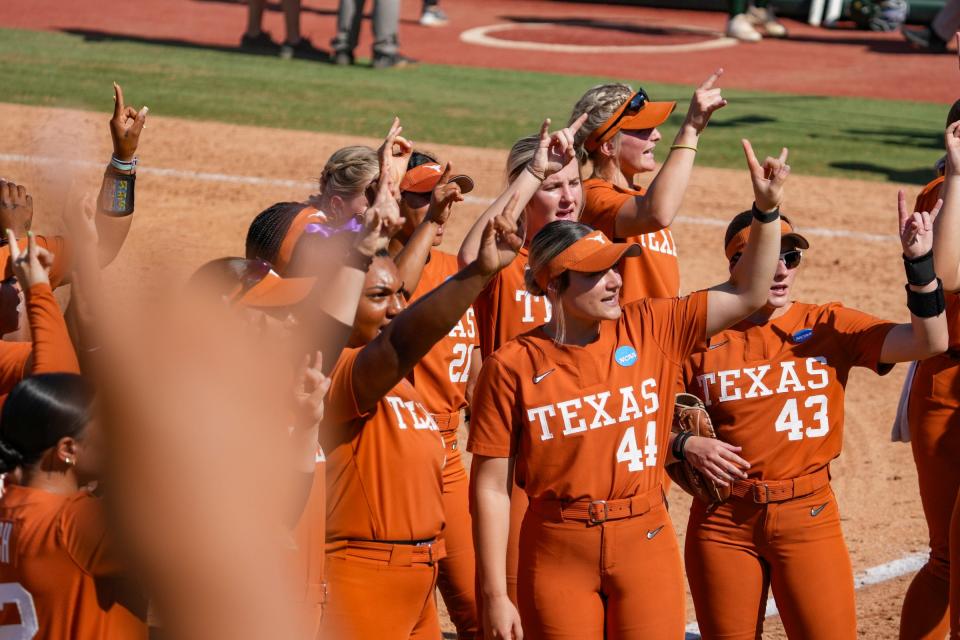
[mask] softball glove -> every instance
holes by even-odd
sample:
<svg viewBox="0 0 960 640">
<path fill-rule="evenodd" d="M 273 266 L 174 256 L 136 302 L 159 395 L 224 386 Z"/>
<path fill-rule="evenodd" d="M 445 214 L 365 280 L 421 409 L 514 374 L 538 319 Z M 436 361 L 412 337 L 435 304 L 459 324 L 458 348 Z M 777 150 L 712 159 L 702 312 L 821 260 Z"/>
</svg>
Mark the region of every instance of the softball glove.
<svg viewBox="0 0 960 640">
<path fill-rule="evenodd" d="M 672 480 L 681 488 L 698 499 L 712 509 L 727 500 L 730 495 L 730 487 L 718 485 L 706 477 L 686 460 L 676 460 L 666 465 L 666 470 Z M 692 436 L 716 438 L 716 434 L 709 415 L 700 399 L 691 394 L 681 393 L 676 395 L 672 431 L 676 434 L 690 432 Z"/>
</svg>

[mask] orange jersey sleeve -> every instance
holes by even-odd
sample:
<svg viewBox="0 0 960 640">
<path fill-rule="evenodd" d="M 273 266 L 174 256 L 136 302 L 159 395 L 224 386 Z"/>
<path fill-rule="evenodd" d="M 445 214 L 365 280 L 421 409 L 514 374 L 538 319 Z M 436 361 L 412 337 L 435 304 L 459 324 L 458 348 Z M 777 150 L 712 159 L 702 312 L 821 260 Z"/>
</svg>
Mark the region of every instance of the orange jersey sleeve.
<svg viewBox="0 0 960 640">
<path fill-rule="evenodd" d="M 508 341 L 550 320 L 552 313 L 551 304 L 545 296 L 534 296 L 527 291 L 524 280 L 528 259 L 528 249 L 523 247 L 514 261 L 495 276 L 474 303 L 475 317 L 478 327 L 479 344 L 483 357 L 487 357 Z"/>
<path fill-rule="evenodd" d="M 944 181 L 944 176 L 939 176 L 925 186 L 917 196 L 914 207 L 914 211 L 931 211 L 936 204 L 937 200 L 941 197 L 942 185 Z"/>
<path fill-rule="evenodd" d="M 27 302 L 27 313 L 31 328 L 33 344 L 33 362 L 32 373 L 49 373 L 53 372 L 80 373 L 79 364 L 62 314 L 49 284 L 37 284 L 30 289 Z"/>
<path fill-rule="evenodd" d="M 61 236 L 36 236 L 37 244 L 53 254 L 54 262 L 50 270 L 49 277 L 52 288 L 56 288 L 65 283 L 66 276 L 69 272 L 71 259 L 69 246 L 65 238 Z M 4 265 L 4 278 L 9 278 L 13 276 L 12 266 L 9 247 L 5 244 L 0 247 L 0 260 Z M 17 241 L 21 251 L 26 250 L 28 240 L 24 238 Z"/>
<path fill-rule="evenodd" d="M 434 539 L 443 529 L 442 474 L 446 451 L 436 423 L 423 406 L 417 393 L 408 380 L 402 380 L 380 400 L 370 412 L 361 414 L 357 406 L 353 384 L 353 369 L 360 349 L 345 349 L 331 373 L 331 386 L 326 397 L 327 411 L 320 433 L 320 445 L 326 456 L 327 541 L 351 540 L 411 541 Z"/>
<path fill-rule="evenodd" d="M 71 497 L 64 505 L 61 511 L 58 526 L 58 534 L 66 551 L 81 569 L 92 576 L 104 576 L 120 574 L 125 567 L 116 550 L 115 545 L 109 540 L 106 517 L 100 500 L 85 492 Z"/>
<path fill-rule="evenodd" d="M 794 303 L 785 314 L 763 325 L 756 326 L 745 323 L 712 337 L 707 348 L 693 355 L 684 367 L 686 389 L 704 400 L 720 439 L 743 448 L 740 455 L 751 463 L 750 477 L 761 480 L 783 480 L 809 474 L 825 466 L 841 452 L 844 409 L 844 392 L 850 369 L 855 366 L 867 367 L 883 375 L 893 367 L 879 361 L 884 339 L 894 324 L 835 303 L 824 305 Z"/>
<path fill-rule="evenodd" d="M 695 345 L 703 343 L 706 318 L 706 292 L 698 292 L 686 298 L 640 302 L 626 307 L 620 320 L 601 323 L 599 339 L 585 346 L 556 345 L 542 329 L 536 329 L 507 343 L 485 362 L 476 387 L 468 449 L 477 454 L 498 457 L 515 456 L 515 480 L 531 497 L 567 500 L 624 498 L 658 487 L 662 482 L 664 457 L 672 423 L 673 397 L 680 365 Z"/>
<path fill-rule="evenodd" d="M 465 394 L 473 351 L 477 343 L 477 331 L 474 308 L 470 308 L 454 328 L 430 350 L 415 367 L 409 377 L 428 411 L 433 414 L 451 414 L 457 412 L 466 405 Z M 456 257 L 436 250 L 431 250 L 431 257 L 425 267 L 419 283 L 411 298 L 411 302 L 425 295 L 459 271 Z"/>
<path fill-rule="evenodd" d="M 663 298 L 677 297 L 680 285 L 677 246 L 669 227 L 656 232 L 620 238 L 616 234 L 616 218 L 623 204 L 632 198 L 644 195 L 645 191 L 620 188 L 599 178 L 593 178 L 584 182 L 585 205 L 580 221 L 600 230 L 611 239 L 637 243 L 643 247 L 642 256 L 621 261 L 620 272 L 624 282 L 621 297 L 625 304 L 644 297 Z"/>
</svg>

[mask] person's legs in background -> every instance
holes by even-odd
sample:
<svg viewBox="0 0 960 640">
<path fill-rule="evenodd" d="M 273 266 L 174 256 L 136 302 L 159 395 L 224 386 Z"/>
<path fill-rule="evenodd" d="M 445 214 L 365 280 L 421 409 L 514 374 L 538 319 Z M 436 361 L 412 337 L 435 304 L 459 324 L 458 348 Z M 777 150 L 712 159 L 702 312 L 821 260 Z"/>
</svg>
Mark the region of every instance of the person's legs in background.
<svg viewBox="0 0 960 640">
<path fill-rule="evenodd" d="M 266 0 L 248 0 L 248 11 L 246 32 L 243 34 L 240 45 L 241 49 L 252 51 L 275 53 L 279 51 L 279 46 L 272 39 L 269 33 L 262 30 L 262 21 Z"/>
<path fill-rule="evenodd" d="M 756 30 L 747 15 L 747 0 L 729 0 L 729 16 L 726 28 L 726 35 L 744 42 L 759 42 L 762 38 L 761 34 Z"/>
<path fill-rule="evenodd" d="M 374 0 L 373 25 L 374 42 L 373 47 L 373 67 L 380 69 L 411 64 L 415 61 L 400 54 L 398 50 L 398 33 L 400 0 Z"/>
<path fill-rule="evenodd" d="M 753 7 L 747 8 L 747 16 L 755 28 L 763 32 L 764 35 L 772 37 L 781 38 L 787 36 L 787 30 L 776 18 L 773 9 L 767 0 L 754 0 Z"/>
<path fill-rule="evenodd" d="M 960 29 L 960 0 L 948 0 L 944 7 L 939 11 L 929 27 L 914 30 L 902 29 L 903 35 L 910 43 L 919 48 L 936 53 L 947 53 L 947 43 L 953 38 L 956 31 Z"/>
<path fill-rule="evenodd" d="M 445 26 L 448 22 L 448 18 L 444 11 L 439 6 L 439 0 L 423 0 L 423 6 L 421 16 L 419 22 L 422 26 Z"/>
<path fill-rule="evenodd" d="M 338 15 L 338 32 L 331 42 L 334 56 L 333 60 L 336 65 L 350 65 L 354 63 L 354 50 L 357 45 L 365 0 L 339 0 Z"/>
</svg>

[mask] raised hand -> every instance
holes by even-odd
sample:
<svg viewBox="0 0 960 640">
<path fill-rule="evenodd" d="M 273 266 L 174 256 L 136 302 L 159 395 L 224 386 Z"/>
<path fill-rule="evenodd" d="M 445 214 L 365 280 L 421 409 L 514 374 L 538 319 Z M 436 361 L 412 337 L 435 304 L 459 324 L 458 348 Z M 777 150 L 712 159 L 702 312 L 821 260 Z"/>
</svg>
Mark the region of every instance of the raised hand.
<svg viewBox="0 0 960 640">
<path fill-rule="evenodd" d="M 432 191 L 429 207 L 424 219 L 443 226 L 451 216 L 453 204 L 464 201 L 459 184 L 450 181 L 452 170 L 452 163 L 447 162 L 442 176 Z"/>
<path fill-rule="evenodd" d="M 727 105 L 727 100 L 722 97 L 720 88 L 715 86 L 724 71 L 720 67 L 704 81 L 695 91 L 686 116 L 685 123 L 695 129 L 697 134 L 701 133 L 708 123 L 713 113 Z"/>
<path fill-rule="evenodd" d="M 486 276 L 492 276 L 512 262 L 523 245 L 524 238 L 518 234 L 517 222 L 522 209 L 518 206 L 519 194 L 514 194 L 509 200 L 501 213 L 490 220 L 484 229 L 476 262 L 482 274 Z"/>
<path fill-rule="evenodd" d="M 394 185 L 392 179 L 381 176 L 375 200 L 364 212 L 362 219 L 363 229 L 358 233 L 353 247 L 363 255 L 373 258 L 379 250 L 384 249 L 388 246 L 390 238 L 398 232 L 402 227 L 404 220 L 400 215 L 398 202 L 394 196 Z"/>
<path fill-rule="evenodd" d="M 324 410 L 324 397 L 329 389 L 331 382 L 322 372 L 322 353 L 317 350 L 312 367 L 310 362 L 311 358 L 309 355 L 305 356 L 298 373 L 295 400 L 297 425 L 306 428 L 311 428 L 323 420 Z"/>
<path fill-rule="evenodd" d="M 945 134 L 946 162 L 945 175 L 951 176 L 956 175 L 960 175 L 960 121 L 948 125 Z"/>
<path fill-rule="evenodd" d="M 138 111 L 131 107 L 125 105 L 122 89 L 118 84 L 114 82 L 115 100 L 115 106 L 113 116 L 110 122 L 111 135 L 113 142 L 113 154 L 119 161 L 130 162 L 135 155 L 138 147 L 140 135 L 144 127 L 149 108 L 144 106 Z"/>
<path fill-rule="evenodd" d="M 577 157 L 573 141 L 577 133 L 587 119 L 589 114 L 585 113 L 567 127 L 551 134 L 549 130 L 551 122 L 550 118 L 545 119 L 540 128 L 538 148 L 528 166 L 528 170 L 534 175 L 542 180 L 558 172 Z"/>
<path fill-rule="evenodd" d="M 767 212 L 777 208 L 781 205 L 783 196 L 783 186 L 792 169 L 787 163 L 788 149 L 783 147 L 778 158 L 767 157 L 762 165 L 758 161 L 751 144 L 748 139 L 741 139 L 752 182 L 756 207 L 762 211 Z"/>
<path fill-rule="evenodd" d="M 932 210 L 928 212 L 911 212 L 906 203 L 906 196 L 904 190 L 898 190 L 898 208 L 899 232 L 904 258 L 917 258 L 925 255 L 933 249 L 933 224 L 943 204 L 943 200 L 939 199 Z"/>
<path fill-rule="evenodd" d="M 13 272 L 22 290 L 27 292 L 34 284 L 45 283 L 49 284 L 49 272 L 54 263 L 54 255 L 38 245 L 35 236 L 32 232 L 28 232 L 28 242 L 25 251 L 20 250 L 15 233 L 7 228 L 6 234 L 10 252 Z"/>
<path fill-rule="evenodd" d="M 399 186 L 407 169 L 413 149 L 412 143 L 400 135 L 403 129 L 400 123 L 399 117 L 395 117 L 390 129 L 378 151 L 380 167 L 381 182 L 384 175 L 389 176 L 392 181 L 393 187 L 392 195 L 396 199 L 400 198 Z"/>
<path fill-rule="evenodd" d="M 17 235 L 24 235 L 31 228 L 33 213 L 33 199 L 22 185 L 0 179 L 0 227 L 13 230 Z"/>
</svg>

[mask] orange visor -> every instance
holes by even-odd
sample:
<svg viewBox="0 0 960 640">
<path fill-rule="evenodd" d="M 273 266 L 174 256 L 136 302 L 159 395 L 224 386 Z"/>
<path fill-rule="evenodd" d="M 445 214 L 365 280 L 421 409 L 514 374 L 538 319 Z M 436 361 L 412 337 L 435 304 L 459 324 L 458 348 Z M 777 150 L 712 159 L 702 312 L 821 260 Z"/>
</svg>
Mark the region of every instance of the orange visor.
<svg viewBox="0 0 960 640">
<path fill-rule="evenodd" d="M 313 289 L 317 279 L 309 277 L 293 278 L 283 278 L 271 269 L 260 281 L 245 291 L 242 286 L 234 295 L 237 304 L 248 307 L 259 308 L 269 308 L 293 306 L 303 301 Z"/>
<path fill-rule="evenodd" d="M 638 130 L 651 129 L 661 125 L 667 120 L 676 107 L 676 102 L 653 102 L 648 100 L 646 95 L 641 88 L 636 94 L 626 101 L 601 125 L 594 130 L 586 139 L 584 146 L 588 152 L 593 152 L 602 144 L 614 137 L 616 133 L 622 130 Z"/>
<path fill-rule="evenodd" d="M 405 173 L 400 185 L 400 192 L 429 193 L 434 189 L 443 174 L 443 167 L 436 163 L 428 163 L 410 169 Z M 474 181 L 466 175 L 456 175 L 449 180 L 458 184 L 462 194 L 468 193 L 474 189 Z"/>
<path fill-rule="evenodd" d="M 326 215 L 315 208 L 308 205 L 301 210 L 293 220 L 284 237 L 273 264 L 277 271 L 284 272 L 289 265 L 298 242 L 308 224 L 315 223 L 324 223 L 328 220 Z"/>
<path fill-rule="evenodd" d="M 622 258 L 639 256 L 642 250 L 640 245 L 635 243 L 613 243 L 600 231 L 596 230 L 578 240 L 555 257 L 536 274 L 536 280 L 542 289 L 546 290 L 550 281 L 569 270 L 584 273 L 594 273 L 606 270 L 616 265 Z"/>
<path fill-rule="evenodd" d="M 750 234 L 750 230 L 752 225 L 748 225 L 734 235 L 726 246 L 725 253 L 728 261 L 735 255 L 742 252 L 746 245 Z M 781 216 L 781 241 L 785 239 L 793 240 L 798 248 L 806 250 L 810 247 L 809 243 L 805 237 L 794 231 L 792 225 Z"/>
</svg>

